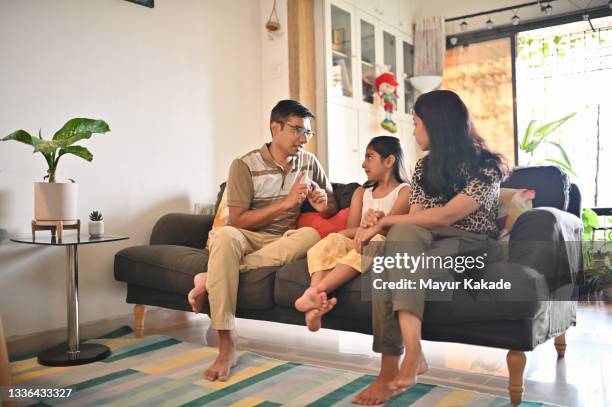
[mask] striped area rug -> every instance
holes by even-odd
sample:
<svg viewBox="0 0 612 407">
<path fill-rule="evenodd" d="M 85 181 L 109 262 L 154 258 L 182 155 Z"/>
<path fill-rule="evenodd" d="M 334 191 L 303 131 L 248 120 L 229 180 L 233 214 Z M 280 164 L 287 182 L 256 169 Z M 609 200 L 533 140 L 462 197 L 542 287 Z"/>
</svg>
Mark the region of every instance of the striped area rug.
<svg viewBox="0 0 612 407">
<path fill-rule="evenodd" d="M 38 364 L 35 356 L 11 362 L 14 385 L 21 387 L 73 388 L 71 395 L 68 399 L 51 399 L 29 400 L 28 404 L 42 406 L 86 406 L 97 405 L 120 406 L 198 406 L 202 405 L 221 406 L 350 406 L 352 397 L 374 380 L 374 376 L 358 373 L 272 359 L 249 352 L 239 352 L 238 366 L 233 369 L 231 379 L 226 382 L 210 382 L 202 378 L 203 369 L 216 358 L 216 349 L 179 341 L 170 337 L 157 335 L 134 339 L 131 328 L 124 327 L 99 339 L 87 341 L 93 343 L 103 343 L 111 348 L 112 354 L 103 361 L 85 365 L 69 367 L 46 367 Z M 458 389 L 420 383 L 385 405 L 392 406 L 477 406 L 510 406 L 509 399 Z M 523 402 L 521 406 L 545 406 L 541 403 Z"/>
</svg>

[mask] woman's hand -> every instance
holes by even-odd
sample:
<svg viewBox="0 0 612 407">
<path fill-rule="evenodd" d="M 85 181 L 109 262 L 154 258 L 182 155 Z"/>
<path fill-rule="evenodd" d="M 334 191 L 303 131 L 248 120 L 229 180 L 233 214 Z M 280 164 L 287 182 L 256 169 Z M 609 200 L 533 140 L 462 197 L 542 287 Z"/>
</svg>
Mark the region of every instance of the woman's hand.
<svg viewBox="0 0 612 407">
<path fill-rule="evenodd" d="M 363 228 L 367 228 L 375 226 L 384 215 L 384 211 L 374 211 L 373 209 L 369 209 L 366 213 L 362 220 L 360 227 Z"/>
<path fill-rule="evenodd" d="M 367 228 L 362 228 L 360 227 L 357 231 L 353 240 L 355 249 L 358 253 L 362 254 L 362 245 L 367 245 L 371 239 L 382 231 L 382 226 L 380 222 L 374 226 Z"/>
</svg>

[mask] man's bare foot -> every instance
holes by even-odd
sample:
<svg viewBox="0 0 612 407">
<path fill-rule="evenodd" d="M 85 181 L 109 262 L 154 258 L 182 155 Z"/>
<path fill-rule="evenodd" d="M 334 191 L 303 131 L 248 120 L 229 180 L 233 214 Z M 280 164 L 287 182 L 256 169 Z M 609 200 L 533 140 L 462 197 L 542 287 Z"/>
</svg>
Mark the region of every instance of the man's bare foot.
<svg viewBox="0 0 612 407">
<path fill-rule="evenodd" d="M 211 366 L 204 372 L 203 377 L 210 381 L 214 381 L 218 380 L 223 382 L 229 380 L 230 372 L 231 368 L 235 367 L 237 363 L 237 359 L 235 347 L 231 351 L 227 352 L 220 352 L 218 356 Z"/>
<path fill-rule="evenodd" d="M 337 298 L 332 298 L 327 300 L 325 305 L 320 308 L 313 309 L 309 311 L 307 311 L 305 316 L 306 324 L 310 331 L 314 332 L 318 331 L 321 327 L 321 322 L 323 315 L 324 315 L 333 309 L 337 302 Z"/>
<path fill-rule="evenodd" d="M 194 280 L 194 287 L 188 294 L 188 301 L 191 306 L 193 311 L 197 314 L 200 310 L 203 304 L 206 294 L 206 287 L 207 273 L 200 273 L 195 275 Z"/>
<path fill-rule="evenodd" d="M 325 291 L 318 287 L 310 287 L 306 289 L 302 296 L 295 301 L 295 307 L 298 311 L 305 312 L 316 309 L 321 308 L 327 300 L 327 297 Z"/>
<path fill-rule="evenodd" d="M 385 378 L 378 377 L 378 378 L 351 400 L 354 404 L 365 405 L 376 405 L 385 403 L 398 394 L 398 391 L 391 390 L 389 387 L 390 380 Z"/>
<path fill-rule="evenodd" d="M 404 391 L 415 385 L 417 381 L 417 374 L 421 374 L 427 371 L 428 366 L 420 348 L 411 351 L 407 350 L 402 361 L 399 371 L 393 380 L 389 384 L 389 389 L 392 391 Z"/>
</svg>

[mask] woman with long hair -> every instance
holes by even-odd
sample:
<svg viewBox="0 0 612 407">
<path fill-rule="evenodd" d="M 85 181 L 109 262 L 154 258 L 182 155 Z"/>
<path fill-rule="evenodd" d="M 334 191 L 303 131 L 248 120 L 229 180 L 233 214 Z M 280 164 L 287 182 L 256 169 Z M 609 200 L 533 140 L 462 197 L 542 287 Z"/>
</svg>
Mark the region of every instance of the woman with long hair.
<svg viewBox="0 0 612 407">
<path fill-rule="evenodd" d="M 412 191 L 409 214 L 385 216 L 381 212 L 369 211 L 355 235 L 355 247 L 361 248 L 379 233 L 387 236 L 383 251 L 386 259 L 401 256 L 455 256 L 461 254 L 488 253 L 487 262 L 499 257 L 499 247 L 495 239 L 498 233 L 496 222 L 500 184 L 507 171 L 504 157 L 490 150 L 474 128 L 467 108 L 457 94 L 446 90 L 439 90 L 420 95 L 414 106 L 414 136 L 417 143 L 427 154 L 417 162 L 412 180 Z M 428 369 L 421 348 L 421 328 L 426 292 L 419 283 L 435 276 L 449 277 L 448 271 L 440 271 L 422 264 L 409 271 L 396 264 L 384 271 L 388 279 L 407 278 L 415 282 L 414 289 L 373 292 L 373 316 L 374 352 L 382 353 L 381 366 L 378 379 L 353 399 L 354 403 L 367 405 L 383 403 L 416 383 L 417 375 Z M 405 355 L 400 365 L 400 358 L 405 348 Z"/>
</svg>

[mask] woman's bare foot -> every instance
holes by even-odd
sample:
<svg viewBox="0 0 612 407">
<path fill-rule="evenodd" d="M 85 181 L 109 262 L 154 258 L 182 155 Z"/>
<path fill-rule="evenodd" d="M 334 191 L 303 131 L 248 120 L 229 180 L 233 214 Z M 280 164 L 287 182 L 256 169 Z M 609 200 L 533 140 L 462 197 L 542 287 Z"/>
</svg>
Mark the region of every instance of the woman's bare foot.
<svg viewBox="0 0 612 407">
<path fill-rule="evenodd" d="M 316 309 L 321 308 L 327 300 L 327 296 L 324 289 L 322 290 L 318 287 L 310 287 L 306 289 L 302 296 L 295 301 L 295 307 L 298 311 L 305 312 Z"/>
<path fill-rule="evenodd" d="M 194 280 L 194 287 L 188 294 L 188 301 L 191 306 L 193 311 L 197 314 L 200 310 L 203 304 L 206 294 L 206 287 L 207 273 L 200 273 L 195 275 Z"/>
<path fill-rule="evenodd" d="M 381 367 L 377 379 L 366 388 L 353 398 L 352 402 L 356 404 L 367 405 L 382 404 L 394 397 L 398 392 L 392 391 L 389 387 L 389 383 L 397 374 L 399 370 L 399 356 L 394 356 L 386 354 L 383 354 L 381 360 Z"/>
<path fill-rule="evenodd" d="M 356 396 L 352 399 L 352 403 L 360 405 L 375 405 L 384 404 L 396 395 L 399 391 L 394 391 L 389 388 L 390 379 L 388 379 L 379 377 Z"/>
<path fill-rule="evenodd" d="M 306 324 L 310 331 L 314 332 L 318 331 L 321 327 L 321 322 L 323 315 L 324 315 L 333 309 L 337 302 L 337 298 L 332 298 L 327 300 L 325 305 L 320 308 L 313 309 L 306 312 L 305 316 Z"/>
<path fill-rule="evenodd" d="M 407 349 L 400 367 L 399 371 L 393 380 L 389 384 L 389 389 L 392 391 L 404 391 L 415 385 L 417 381 L 417 374 L 421 374 L 427 372 L 428 366 L 420 348 L 410 351 Z"/>
<path fill-rule="evenodd" d="M 417 373 L 419 375 L 426 373 L 428 369 L 428 365 L 423 352 L 421 352 L 421 358 L 419 363 L 419 367 Z"/>
</svg>

